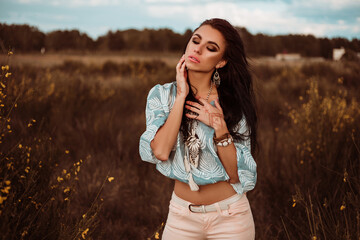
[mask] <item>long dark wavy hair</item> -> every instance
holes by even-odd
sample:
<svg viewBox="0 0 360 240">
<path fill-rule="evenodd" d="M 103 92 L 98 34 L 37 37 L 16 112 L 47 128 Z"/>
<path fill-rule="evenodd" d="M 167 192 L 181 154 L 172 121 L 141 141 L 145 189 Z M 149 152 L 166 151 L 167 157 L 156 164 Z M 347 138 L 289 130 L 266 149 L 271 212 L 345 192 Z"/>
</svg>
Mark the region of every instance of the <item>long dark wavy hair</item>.
<svg viewBox="0 0 360 240">
<path fill-rule="evenodd" d="M 220 32 L 224 38 L 226 43 L 226 47 L 223 58 L 227 60 L 227 64 L 222 68 L 218 69 L 219 74 L 221 78 L 221 83 L 218 89 L 219 101 L 224 113 L 224 118 L 228 128 L 235 141 L 242 141 L 247 140 L 250 136 L 251 152 L 255 155 L 257 148 L 257 137 L 256 133 L 257 129 L 257 120 L 256 105 L 251 75 L 249 71 L 249 65 L 246 56 L 242 40 L 237 30 L 226 20 L 217 18 L 212 18 L 214 19 L 205 20 L 195 31 L 203 25 L 209 25 Z M 185 116 L 186 110 L 184 107 L 181 126 L 180 129 L 185 139 L 187 139 L 191 121 Z M 237 134 L 239 123 L 244 116 L 250 133 L 251 134 Z M 198 102 L 192 89 L 189 87 L 189 93 L 185 99 L 188 100 Z M 189 86 L 190 84 L 188 79 Z"/>
</svg>

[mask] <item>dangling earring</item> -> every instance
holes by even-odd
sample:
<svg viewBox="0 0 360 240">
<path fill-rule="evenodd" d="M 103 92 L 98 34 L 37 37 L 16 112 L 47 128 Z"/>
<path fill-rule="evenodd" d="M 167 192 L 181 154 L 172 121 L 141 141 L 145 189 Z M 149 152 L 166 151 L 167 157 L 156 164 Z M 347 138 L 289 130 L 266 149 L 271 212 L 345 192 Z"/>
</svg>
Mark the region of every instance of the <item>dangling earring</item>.
<svg viewBox="0 0 360 240">
<path fill-rule="evenodd" d="M 216 70 L 213 77 L 213 81 L 217 87 L 220 85 L 221 81 L 220 76 L 217 70 L 216 68 Z"/>
</svg>

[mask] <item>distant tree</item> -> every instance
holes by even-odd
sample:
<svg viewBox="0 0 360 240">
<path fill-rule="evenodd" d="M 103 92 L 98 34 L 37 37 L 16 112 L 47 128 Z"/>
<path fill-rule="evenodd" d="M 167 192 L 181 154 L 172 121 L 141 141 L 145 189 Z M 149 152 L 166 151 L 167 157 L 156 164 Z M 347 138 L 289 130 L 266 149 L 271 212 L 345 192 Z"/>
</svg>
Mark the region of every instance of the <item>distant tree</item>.
<svg viewBox="0 0 360 240">
<path fill-rule="evenodd" d="M 62 50 L 94 50 L 94 45 L 95 47 L 94 41 L 84 33 L 81 33 L 77 30 L 69 30 L 61 31 L 57 30 L 59 31 L 54 31 L 47 34 L 46 37 L 46 46 L 48 49 L 57 51 Z"/>
<path fill-rule="evenodd" d="M 187 43 L 193 34 L 192 30 L 188 29 L 182 34 L 177 33 L 168 28 L 156 29 L 148 29 L 138 30 L 134 29 L 110 31 L 105 35 L 99 37 L 95 41 L 87 35 L 76 30 L 65 31 L 59 30 L 45 34 L 39 31 L 36 27 L 32 27 L 28 25 L 9 25 L 0 23 L 0 46 L 5 52 L 10 47 L 22 52 L 38 51 L 46 45 L 46 50 L 60 51 L 63 50 L 84 50 L 121 51 L 125 50 L 136 51 L 184 51 Z M 245 27 L 236 27 L 236 28 L 243 40 L 247 53 L 251 56 L 273 56 L 279 53 L 299 53 L 303 56 L 314 57 L 318 56 L 326 58 L 332 58 L 332 49 L 343 47 L 351 50 L 355 52 L 360 52 L 360 39 L 354 39 L 350 40 L 340 37 L 331 39 L 325 38 L 317 38 L 312 35 L 292 34 L 271 36 L 260 33 L 253 35 Z"/>
<path fill-rule="evenodd" d="M 122 34 L 122 32 L 118 31 L 117 31 L 114 33 L 110 31 L 109 31 L 106 37 L 107 37 L 107 41 L 108 49 L 111 50 L 121 50 L 126 49 L 125 41 L 124 40 Z"/>
<path fill-rule="evenodd" d="M 13 25 L 15 24 L 9 25 L 0 23 L 0 44 L 8 50 L 10 48 L 14 49 L 17 51 L 29 52 L 32 51 L 39 51 L 44 46 L 45 42 L 45 34 L 41 32 L 35 27 L 27 25 Z"/>
<path fill-rule="evenodd" d="M 247 53 L 248 54 L 253 55 L 257 55 L 256 49 L 254 41 L 254 39 L 253 35 L 249 32 L 248 32 L 246 28 L 242 27 L 236 27 L 236 29 L 241 37 L 243 41 L 245 49 L 246 49 Z"/>
<path fill-rule="evenodd" d="M 333 46 L 331 42 L 328 38 L 320 38 L 319 41 L 319 46 L 320 50 L 319 55 L 320 56 L 327 59 L 332 59 Z"/>
</svg>

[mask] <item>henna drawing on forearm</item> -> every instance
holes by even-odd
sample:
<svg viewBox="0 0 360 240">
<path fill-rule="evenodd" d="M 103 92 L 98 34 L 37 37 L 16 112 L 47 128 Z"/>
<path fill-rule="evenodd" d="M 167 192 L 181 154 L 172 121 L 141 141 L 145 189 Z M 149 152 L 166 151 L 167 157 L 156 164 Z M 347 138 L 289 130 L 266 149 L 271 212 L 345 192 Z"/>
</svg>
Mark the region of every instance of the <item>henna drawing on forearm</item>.
<svg viewBox="0 0 360 240">
<path fill-rule="evenodd" d="M 181 87 L 182 86 L 177 85 L 177 96 L 180 96 L 181 95 L 183 91 Z"/>
<path fill-rule="evenodd" d="M 222 127 L 223 123 L 222 118 L 223 118 L 223 114 L 219 113 L 209 113 L 209 122 L 211 127 L 217 126 Z"/>
</svg>

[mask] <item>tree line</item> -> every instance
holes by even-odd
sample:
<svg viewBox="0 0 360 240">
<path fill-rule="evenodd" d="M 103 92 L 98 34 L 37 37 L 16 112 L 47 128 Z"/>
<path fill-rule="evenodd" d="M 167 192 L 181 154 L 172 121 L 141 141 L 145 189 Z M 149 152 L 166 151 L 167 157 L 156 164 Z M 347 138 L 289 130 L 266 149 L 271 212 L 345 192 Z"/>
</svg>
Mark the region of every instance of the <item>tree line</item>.
<svg viewBox="0 0 360 240">
<path fill-rule="evenodd" d="M 15 51 L 24 53 L 29 52 L 39 52 L 42 48 L 52 52 L 65 51 L 152 51 L 170 52 L 183 51 L 186 44 L 193 32 L 189 29 L 182 34 L 177 33 L 168 28 L 158 29 L 148 29 L 138 30 L 134 29 L 110 31 L 94 40 L 85 33 L 75 30 L 58 30 L 47 33 L 43 33 L 36 27 L 25 24 L 21 25 L 13 24 L 11 25 L 0 23 L 0 46 L 3 52 L 7 52 L 10 48 Z M 318 57 L 331 58 L 333 49 L 342 47 L 353 52 L 360 52 L 360 40 L 355 38 L 351 40 L 339 37 L 335 38 L 317 38 L 312 35 L 293 34 L 287 35 L 278 35 L 272 36 L 259 33 L 254 35 L 249 32 L 243 27 L 237 27 L 245 45 L 247 53 L 251 56 L 273 56 L 279 53 L 298 53 L 305 57 Z"/>
</svg>

